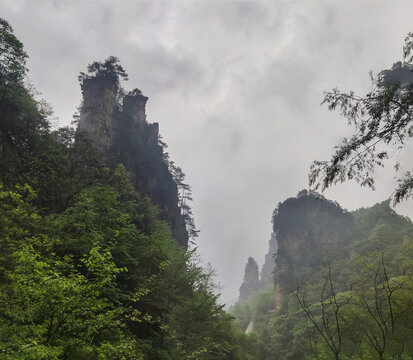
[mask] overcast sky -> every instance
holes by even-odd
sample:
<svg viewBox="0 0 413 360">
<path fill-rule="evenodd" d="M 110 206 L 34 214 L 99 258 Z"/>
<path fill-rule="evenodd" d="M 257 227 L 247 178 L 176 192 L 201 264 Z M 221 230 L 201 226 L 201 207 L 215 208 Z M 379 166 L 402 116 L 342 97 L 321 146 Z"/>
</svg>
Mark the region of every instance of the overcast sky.
<svg viewBox="0 0 413 360">
<path fill-rule="evenodd" d="M 297 194 L 299 190 L 307 187 L 307 176 L 311 162 L 328 158 L 334 145 L 343 137 L 351 133 L 344 119 L 320 106 L 324 91 L 337 87 L 362 93 L 370 88 L 369 71 L 378 72 L 401 60 L 403 39 L 412 30 L 413 2 L 380 1 L 165 1 L 104 1 L 0 0 L 0 15 L 10 22 L 29 55 L 30 80 L 52 106 L 60 125 L 68 125 L 80 101 L 80 90 L 76 77 L 92 60 L 101 60 L 110 55 L 118 56 L 131 79 L 123 85 L 128 89 L 138 87 L 148 96 L 147 115 L 149 122 L 159 122 L 161 134 L 168 145 L 171 159 L 183 168 L 193 189 L 194 201 L 193 206 L 196 222 L 201 231 L 198 244 L 202 258 L 217 270 L 225 303 L 237 298 L 248 256 L 253 256 L 261 266 L 268 246 L 271 230 L 271 213 L 277 203 Z M 351 184 L 339 185 L 324 194 L 350 210 L 379 202 L 389 197 L 395 184 L 390 166 L 378 174 L 377 188 L 375 192 Z M 406 214 L 413 215 L 413 204 L 406 203 L 396 210 Z M 400 155 L 407 168 L 413 151 L 408 151 Z"/>
</svg>

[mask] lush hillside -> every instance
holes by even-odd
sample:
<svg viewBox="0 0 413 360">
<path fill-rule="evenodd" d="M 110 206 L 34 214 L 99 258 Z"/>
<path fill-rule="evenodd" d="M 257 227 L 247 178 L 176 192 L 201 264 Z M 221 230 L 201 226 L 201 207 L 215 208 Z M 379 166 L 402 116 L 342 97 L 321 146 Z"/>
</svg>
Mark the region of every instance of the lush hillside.
<svg viewBox="0 0 413 360">
<path fill-rule="evenodd" d="M 409 219 L 399 215 L 391 208 L 388 201 L 349 213 L 315 193 L 302 192 L 296 197 L 279 204 L 274 214 L 273 221 L 278 243 L 278 251 L 275 257 L 274 283 L 251 295 L 248 300 L 237 304 L 232 309 L 241 330 L 245 331 L 248 326 L 250 337 L 256 337 L 259 359 L 411 359 L 413 355 L 413 273 L 413 225 Z"/>
<path fill-rule="evenodd" d="M 159 164 L 159 157 L 168 159 L 161 146 L 137 144 L 134 148 L 137 159 L 125 153 L 133 140 L 129 138 L 119 152 L 113 145 L 108 154 L 102 154 L 102 148 L 76 128 L 53 129 L 49 121 L 50 109 L 41 101 L 37 100 L 32 91 L 25 83 L 27 56 L 9 24 L 0 18 L 0 308 L 0 359 L 249 359 L 248 342 L 219 303 L 211 272 L 199 266 L 196 253 L 185 251 L 186 239 L 177 233 L 178 189 L 186 184 L 170 182 L 182 180 L 182 175 L 173 177 L 170 163 Z M 117 85 L 122 72 L 118 62 L 95 63 L 88 69 L 100 77 L 109 76 Z M 151 147 L 155 151 L 156 163 L 148 172 L 153 178 L 149 185 L 148 177 L 140 178 L 140 174 L 149 163 Z M 188 216 L 189 211 L 181 201 L 181 214 Z M 161 184 L 162 175 L 169 182 L 167 187 Z M 90 75 L 81 74 L 82 79 L 91 79 Z M 135 90 L 130 96 L 141 96 Z M 110 69 L 104 67 L 109 64 L 115 65 Z M 120 119 L 122 114 L 118 112 L 115 118 Z M 177 202 L 171 206 L 173 197 Z"/>
</svg>

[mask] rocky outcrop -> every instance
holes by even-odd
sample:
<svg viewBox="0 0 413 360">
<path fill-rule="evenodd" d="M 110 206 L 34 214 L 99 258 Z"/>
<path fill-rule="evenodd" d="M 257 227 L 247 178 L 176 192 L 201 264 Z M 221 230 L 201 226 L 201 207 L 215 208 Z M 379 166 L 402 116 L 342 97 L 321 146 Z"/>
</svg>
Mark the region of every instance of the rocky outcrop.
<svg viewBox="0 0 413 360">
<path fill-rule="evenodd" d="M 140 94 L 135 95 L 128 95 L 124 96 L 123 101 L 123 115 L 124 119 L 129 119 L 138 126 L 143 126 L 147 123 L 146 118 L 146 103 L 149 98 Z"/>
<path fill-rule="evenodd" d="M 175 182 L 164 159 L 163 149 L 159 144 L 159 123 L 148 123 L 145 108 L 148 98 L 137 89 L 121 98 L 115 78 L 111 77 L 100 76 L 84 78 L 81 85 L 83 99 L 80 114 L 79 131 L 93 143 L 109 166 L 115 166 L 120 163 L 124 164 L 137 190 L 141 195 L 149 197 L 159 209 L 159 217 L 169 223 L 174 236 L 182 247 L 187 248 L 188 242 L 188 235 L 184 218 L 178 205 L 178 190 Z"/>
<path fill-rule="evenodd" d="M 276 259 L 276 268 L 275 281 L 277 292 L 276 309 L 281 306 L 283 295 L 296 288 L 298 274 L 308 268 L 314 269 L 334 258 L 345 255 L 343 250 L 348 242 L 348 232 L 352 227 L 354 221 L 352 215 L 344 210 L 336 203 L 328 200 L 316 193 L 304 190 L 299 193 L 297 197 L 288 199 L 277 206 L 273 220 L 273 228 L 277 238 L 278 248 Z"/>
<path fill-rule="evenodd" d="M 240 302 L 244 301 L 248 299 L 250 295 L 254 294 L 258 289 L 260 284 L 259 281 L 259 273 L 258 266 L 255 260 L 250 256 L 247 263 L 245 267 L 244 279 L 242 284 L 239 290 L 239 300 Z"/>
</svg>

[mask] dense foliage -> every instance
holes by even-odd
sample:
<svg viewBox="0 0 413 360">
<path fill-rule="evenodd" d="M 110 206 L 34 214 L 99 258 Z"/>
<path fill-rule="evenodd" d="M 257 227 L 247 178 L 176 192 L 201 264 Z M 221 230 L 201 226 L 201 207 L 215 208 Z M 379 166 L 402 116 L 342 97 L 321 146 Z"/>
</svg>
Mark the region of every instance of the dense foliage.
<svg viewBox="0 0 413 360">
<path fill-rule="evenodd" d="M 129 175 L 122 164 L 108 168 L 90 144 L 80 138 L 73 128 L 51 129 L 48 119 L 48 110 L 33 95 L 24 83 L 26 55 L 8 23 L 0 19 L 0 329 L 0 359 L 238 359 L 252 359 L 245 345 L 244 336 L 234 325 L 232 317 L 228 315 L 218 301 L 212 272 L 199 266 L 195 252 L 187 252 L 178 246 L 167 224 L 159 220 L 158 209 L 136 191 L 129 179 Z M 116 61 L 102 65 L 96 64 L 88 70 L 99 75 L 111 70 Z M 115 72 L 122 77 L 122 69 L 114 67 Z"/>
</svg>

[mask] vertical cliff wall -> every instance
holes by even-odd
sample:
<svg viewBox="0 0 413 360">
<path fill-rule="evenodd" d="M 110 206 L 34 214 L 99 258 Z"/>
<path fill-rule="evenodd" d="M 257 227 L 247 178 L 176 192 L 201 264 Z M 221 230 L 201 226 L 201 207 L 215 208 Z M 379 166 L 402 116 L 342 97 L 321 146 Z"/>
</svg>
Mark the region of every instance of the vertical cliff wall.
<svg viewBox="0 0 413 360">
<path fill-rule="evenodd" d="M 277 253 L 278 247 L 276 236 L 276 233 L 273 232 L 269 241 L 268 251 L 266 255 L 265 256 L 265 261 L 262 267 L 261 272 L 261 282 L 265 285 L 266 285 L 273 282 L 275 266 L 275 257 Z"/>
<path fill-rule="evenodd" d="M 129 173 L 136 188 L 141 195 L 149 197 L 159 209 L 161 219 L 167 221 L 171 227 L 174 236 L 180 245 L 187 249 L 188 237 L 184 218 L 178 205 L 178 191 L 177 186 L 163 158 L 163 148 L 158 144 L 159 127 L 157 123 L 148 123 L 145 109 L 148 98 L 139 91 L 134 91 L 120 99 L 116 80 L 111 77 L 99 76 L 84 79 L 81 85 L 83 99 L 80 114 L 79 129 L 94 145 L 98 149 L 109 166 L 115 166 L 120 163 L 124 164 Z"/>
<path fill-rule="evenodd" d="M 276 307 L 280 308 L 283 295 L 296 288 L 298 275 L 306 269 L 315 269 L 331 259 L 346 255 L 342 252 L 348 242 L 348 232 L 352 228 L 354 220 L 351 214 L 343 210 L 338 204 L 328 200 L 316 193 L 305 191 L 299 193 L 297 197 L 288 199 L 279 205 L 274 217 L 274 231 L 277 237 L 278 249 L 275 261 L 276 265 L 275 279 L 276 289 Z"/>
</svg>

